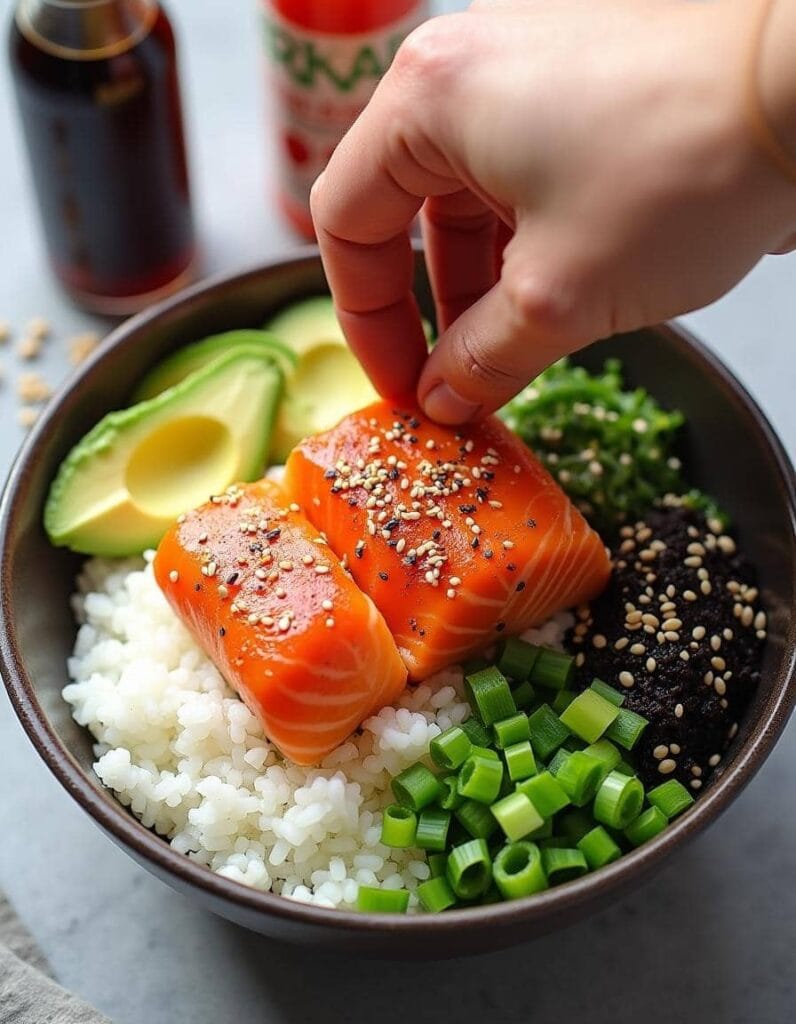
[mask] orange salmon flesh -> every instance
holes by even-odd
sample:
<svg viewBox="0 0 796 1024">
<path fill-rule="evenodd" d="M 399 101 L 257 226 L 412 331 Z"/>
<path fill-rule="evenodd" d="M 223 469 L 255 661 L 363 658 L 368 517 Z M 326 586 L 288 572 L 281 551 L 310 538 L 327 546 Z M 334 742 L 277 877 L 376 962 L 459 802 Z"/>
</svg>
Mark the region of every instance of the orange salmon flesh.
<svg viewBox="0 0 796 1024">
<path fill-rule="evenodd" d="M 396 699 L 406 684 L 407 671 L 385 622 L 369 597 L 354 582 L 316 530 L 273 482 L 263 481 L 254 484 L 237 486 L 184 516 L 164 536 L 153 563 L 156 580 L 170 603 L 233 688 L 261 721 L 267 735 L 289 759 L 302 766 L 316 763 L 348 737 L 365 718 Z"/>
<path fill-rule="evenodd" d="M 611 569 L 604 544 L 528 448 L 495 416 L 473 426 L 454 428 L 437 425 L 416 412 L 396 410 L 393 404 L 382 400 L 343 419 L 335 428 L 301 442 L 288 459 L 283 487 L 291 499 L 299 504 L 382 614 L 413 680 L 420 680 L 481 650 L 502 634 L 516 634 L 549 618 L 554 612 L 592 599 L 605 587 Z"/>
</svg>

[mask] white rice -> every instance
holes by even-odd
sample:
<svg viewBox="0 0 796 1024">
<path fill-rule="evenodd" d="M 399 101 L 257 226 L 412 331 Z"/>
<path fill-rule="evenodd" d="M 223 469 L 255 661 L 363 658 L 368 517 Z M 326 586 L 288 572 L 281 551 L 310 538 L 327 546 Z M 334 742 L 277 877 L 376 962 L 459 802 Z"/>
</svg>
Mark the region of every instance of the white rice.
<svg viewBox="0 0 796 1024">
<path fill-rule="evenodd" d="M 426 683 L 406 690 L 397 705 L 384 708 L 315 768 L 301 768 L 285 760 L 264 736 L 258 720 L 236 696 L 175 615 L 156 585 L 150 564 L 140 561 L 95 560 L 85 563 L 73 604 L 80 627 L 68 669 L 71 682 L 63 691 L 77 721 L 95 735 L 96 775 L 143 823 L 168 839 L 174 848 L 220 874 L 247 885 L 325 907 L 354 907 L 359 884 L 410 890 L 410 909 L 416 906 L 415 888 L 430 875 L 424 854 L 388 848 L 379 843 L 382 809 L 391 802 L 390 777 L 427 754 L 430 739 L 469 716 L 460 669 L 445 670 Z M 535 643 L 558 647 L 571 618 L 565 613 L 525 635 Z"/>
</svg>

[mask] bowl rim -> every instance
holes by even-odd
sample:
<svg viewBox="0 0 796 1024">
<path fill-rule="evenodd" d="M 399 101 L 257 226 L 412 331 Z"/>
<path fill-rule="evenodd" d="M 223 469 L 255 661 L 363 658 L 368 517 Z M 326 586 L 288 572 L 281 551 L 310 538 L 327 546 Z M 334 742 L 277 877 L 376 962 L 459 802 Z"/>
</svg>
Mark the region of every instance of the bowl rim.
<svg viewBox="0 0 796 1024">
<path fill-rule="evenodd" d="M 59 782 L 101 828 L 138 859 L 227 905 L 317 929 L 368 934 L 411 933 L 419 929 L 430 930 L 442 937 L 470 924 L 490 928 L 510 924 L 534 924 L 604 898 L 626 884 L 640 883 L 670 852 L 714 821 L 751 780 L 773 748 L 796 703 L 796 623 L 793 615 L 785 638 L 784 669 L 760 718 L 721 776 L 688 813 L 677 819 L 656 838 L 596 872 L 521 900 L 448 911 L 438 915 L 385 915 L 320 907 L 296 901 L 228 879 L 173 849 L 167 840 L 148 829 L 80 766 L 49 722 L 20 654 L 16 633 L 9 550 L 30 467 L 42 441 L 56 429 L 60 407 L 101 364 L 112 350 L 158 321 L 226 289 L 276 270 L 319 261 L 317 246 L 303 246 L 284 258 L 275 258 L 242 271 L 216 275 L 186 289 L 115 327 L 86 362 L 68 377 L 22 445 L 11 467 L 0 502 L 0 599 L 4 611 L 0 633 L 0 668 L 15 712 L 37 752 Z M 796 543 L 796 485 L 790 459 L 767 418 L 754 399 L 718 355 L 679 325 L 665 324 L 652 328 L 715 378 L 736 409 L 755 430 L 758 442 L 769 454 L 791 526 L 791 549 Z M 796 556 L 792 572 L 796 589 Z"/>
</svg>

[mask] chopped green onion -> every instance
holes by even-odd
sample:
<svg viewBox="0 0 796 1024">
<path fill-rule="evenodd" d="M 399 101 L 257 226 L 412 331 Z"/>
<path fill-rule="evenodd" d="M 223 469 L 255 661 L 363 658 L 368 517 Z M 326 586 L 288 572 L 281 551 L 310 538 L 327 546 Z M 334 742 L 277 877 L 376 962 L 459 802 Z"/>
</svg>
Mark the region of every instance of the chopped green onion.
<svg viewBox="0 0 796 1024">
<path fill-rule="evenodd" d="M 655 805 L 645 810 L 625 828 L 624 833 L 633 846 L 639 846 L 648 841 L 661 832 L 668 826 L 668 820 L 665 814 Z"/>
<path fill-rule="evenodd" d="M 482 757 L 491 760 L 500 760 L 499 754 L 491 747 L 485 747 L 474 745 L 472 748 L 470 756 Z"/>
<path fill-rule="evenodd" d="M 518 712 L 512 716 L 494 723 L 492 727 L 496 746 L 500 749 L 504 749 L 509 746 L 530 739 L 530 732 L 528 721 L 528 716 L 523 712 Z"/>
<path fill-rule="evenodd" d="M 459 807 L 454 810 L 454 816 L 463 828 L 474 838 L 488 839 L 498 827 L 496 820 L 486 805 L 473 800 L 467 800 Z"/>
<path fill-rule="evenodd" d="M 454 775 L 450 775 L 439 780 L 443 791 L 437 801 L 438 805 L 444 810 L 454 810 L 460 806 L 464 799 L 458 791 L 458 778 Z"/>
<path fill-rule="evenodd" d="M 547 888 L 547 881 L 542 864 L 542 858 L 539 848 L 533 842 L 515 842 L 502 848 L 496 857 L 493 866 L 494 881 L 504 899 L 509 900 L 527 896 Z"/>
<path fill-rule="evenodd" d="M 584 742 L 574 735 L 569 735 L 562 745 L 563 750 L 570 753 L 575 751 L 584 749 L 585 745 Z"/>
<path fill-rule="evenodd" d="M 528 840 L 536 841 L 538 839 L 542 839 L 553 835 L 553 818 L 550 817 L 545 819 L 542 825 L 527 837 Z"/>
<path fill-rule="evenodd" d="M 517 710 L 507 680 L 496 666 L 491 666 L 476 673 L 465 677 L 465 689 L 471 706 L 482 722 L 487 727 L 500 720 L 512 716 Z"/>
<path fill-rule="evenodd" d="M 557 775 L 561 767 L 571 755 L 572 752 L 565 750 L 562 746 L 554 755 L 548 764 L 548 771 L 553 775 Z"/>
<path fill-rule="evenodd" d="M 547 879 L 554 885 L 580 876 L 588 871 L 588 864 L 581 850 L 569 848 L 547 846 L 541 851 L 542 863 Z"/>
<path fill-rule="evenodd" d="M 557 692 L 551 703 L 552 709 L 560 716 L 572 702 L 576 696 L 575 692 L 570 690 L 562 690 Z"/>
<path fill-rule="evenodd" d="M 389 913 L 404 913 L 407 909 L 409 898 L 409 893 L 406 889 L 392 890 L 360 885 L 358 890 L 357 903 L 358 910 L 366 912 Z"/>
<path fill-rule="evenodd" d="M 532 748 L 530 742 L 526 740 L 506 747 L 503 751 L 509 778 L 513 783 L 536 774 L 537 768 Z"/>
<path fill-rule="evenodd" d="M 588 832 L 594 827 L 594 820 L 592 812 L 579 808 L 572 808 L 563 812 L 557 820 L 559 829 L 568 839 L 567 845 L 574 845 Z"/>
<path fill-rule="evenodd" d="M 555 650 L 541 648 L 529 676 L 532 684 L 552 689 L 559 690 L 567 688 L 574 674 L 574 657 Z"/>
<path fill-rule="evenodd" d="M 615 829 L 625 829 L 638 815 L 641 810 L 644 798 L 644 788 L 639 779 L 621 774 L 617 771 L 611 771 L 600 786 L 594 801 L 594 817 L 601 823 Z"/>
<path fill-rule="evenodd" d="M 636 774 L 636 769 L 634 765 L 622 758 L 615 767 L 615 770 L 623 774 L 631 776 Z"/>
<path fill-rule="evenodd" d="M 543 819 L 528 797 L 521 792 L 516 791 L 491 805 L 491 811 L 509 840 L 514 841 L 521 839 L 543 825 Z"/>
<path fill-rule="evenodd" d="M 621 754 L 617 747 L 610 741 L 604 738 L 593 743 L 586 747 L 584 752 L 590 756 L 595 758 L 601 762 L 603 767 L 601 781 L 602 782 L 609 772 L 615 768 L 622 759 Z"/>
<path fill-rule="evenodd" d="M 460 767 L 470 754 L 473 744 L 463 729 L 454 725 L 430 741 L 429 748 L 429 753 L 435 764 L 444 769 L 454 770 Z"/>
<path fill-rule="evenodd" d="M 411 809 L 401 805 L 395 804 L 387 807 L 383 813 L 381 835 L 381 842 L 386 846 L 399 849 L 414 847 L 417 824 L 417 817 Z"/>
<path fill-rule="evenodd" d="M 441 853 L 432 853 L 427 855 L 427 861 L 431 874 L 431 879 L 445 875 L 447 859 L 447 854 Z"/>
<path fill-rule="evenodd" d="M 543 818 L 547 819 L 570 804 L 570 798 L 555 778 L 548 771 L 544 771 L 539 774 L 517 784 L 516 790 L 526 795 Z"/>
<path fill-rule="evenodd" d="M 444 851 L 447 843 L 447 838 L 451 820 L 450 811 L 433 808 L 427 808 L 420 813 L 417 822 L 415 845 L 421 849 L 439 852 Z"/>
<path fill-rule="evenodd" d="M 461 724 L 460 727 L 470 740 L 473 745 L 486 748 L 490 742 L 490 737 L 483 725 L 473 716 Z"/>
<path fill-rule="evenodd" d="M 626 700 L 626 696 L 618 690 L 598 678 L 593 678 L 590 688 L 611 703 L 618 707 L 622 706 Z"/>
<path fill-rule="evenodd" d="M 694 803 L 694 799 L 685 787 L 676 779 L 670 779 L 647 792 L 647 798 L 650 804 L 658 808 L 670 820 L 680 814 Z"/>
<path fill-rule="evenodd" d="M 498 758 L 492 759 L 476 755 L 471 755 L 461 768 L 458 778 L 458 791 L 463 797 L 487 804 L 491 804 L 498 796 L 503 776 L 503 764 Z"/>
<path fill-rule="evenodd" d="M 488 889 L 492 880 L 492 866 L 487 845 L 484 839 L 473 839 L 452 849 L 448 857 L 446 876 L 455 894 L 462 899 L 473 899 L 482 894 Z"/>
<path fill-rule="evenodd" d="M 438 779 L 426 766 L 420 763 L 416 763 L 403 771 L 392 780 L 391 784 L 393 792 L 398 803 L 413 810 L 418 811 L 432 803 L 439 798 L 442 792 L 442 788 Z"/>
<path fill-rule="evenodd" d="M 619 707 L 607 700 L 591 688 L 580 693 L 560 715 L 560 720 L 569 730 L 587 743 L 596 742 L 620 713 Z"/>
<path fill-rule="evenodd" d="M 518 709 L 528 711 L 533 705 L 535 698 L 535 691 L 529 682 L 526 680 L 512 690 L 512 696 Z"/>
<path fill-rule="evenodd" d="M 627 750 L 632 750 L 641 735 L 648 724 L 648 720 L 642 716 L 626 708 L 621 708 L 618 715 L 605 731 L 605 736 L 621 746 Z"/>
<path fill-rule="evenodd" d="M 544 703 L 529 716 L 530 739 L 535 755 L 545 762 L 563 743 L 569 735 L 568 731 L 547 703 Z"/>
<path fill-rule="evenodd" d="M 581 850 L 591 870 L 595 870 L 615 860 L 621 856 L 621 849 L 607 831 L 601 826 L 597 826 L 584 835 L 577 843 L 577 847 Z"/>
<path fill-rule="evenodd" d="M 571 849 L 573 844 L 569 837 L 561 835 L 555 835 L 551 834 L 550 836 L 539 840 L 538 843 L 541 849 L 552 848 L 564 848 Z"/>
<path fill-rule="evenodd" d="M 496 665 L 504 675 L 512 679 L 519 681 L 527 680 L 541 649 L 516 637 L 508 637 L 503 643 L 501 652 Z"/>
<path fill-rule="evenodd" d="M 602 762 L 580 750 L 571 754 L 560 768 L 556 775 L 556 780 L 568 794 L 572 803 L 578 807 L 584 806 L 593 799 L 604 777 Z"/>
<path fill-rule="evenodd" d="M 420 904 L 426 911 L 434 913 L 443 911 L 455 905 L 456 898 L 445 876 L 435 876 L 419 884 L 416 891 Z"/>
</svg>

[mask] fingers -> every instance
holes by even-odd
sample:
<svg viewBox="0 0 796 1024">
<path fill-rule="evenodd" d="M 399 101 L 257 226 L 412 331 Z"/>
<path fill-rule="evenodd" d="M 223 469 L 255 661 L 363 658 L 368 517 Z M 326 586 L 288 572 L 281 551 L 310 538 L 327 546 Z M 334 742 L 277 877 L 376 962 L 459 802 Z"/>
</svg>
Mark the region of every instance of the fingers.
<svg viewBox="0 0 796 1024">
<path fill-rule="evenodd" d="M 592 340 L 600 334 L 589 321 L 587 308 L 579 299 L 582 293 L 573 279 L 554 275 L 547 266 L 535 268 L 526 246 L 517 246 L 517 237 L 506 250 L 524 254 L 507 258 L 500 281 L 455 321 L 442 335 L 424 367 L 418 386 L 418 400 L 428 416 L 442 423 L 455 424 L 486 415 L 498 409 L 549 364 Z"/>
<path fill-rule="evenodd" d="M 444 93 L 436 84 L 450 72 L 446 62 L 455 45 L 434 23 L 450 19 L 434 19 L 412 34 L 361 116 L 339 145 L 313 191 L 312 210 L 322 257 L 343 331 L 379 392 L 393 398 L 413 393 L 428 351 L 413 291 L 413 260 L 408 229 L 427 196 L 443 196 L 461 191 L 462 187 L 434 146 L 425 141 L 433 137 Z M 427 100 L 436 91 L 438 103 Z"/>
<path fill-rule="evenodd" d="M 498 273 L 494 258 L 498 221 L 494 212 L 468 190 L 462 190 L 451 195 L 428 200 L 422 211 L 426 261 L 437 311 L 437 327 L 443 332 L 474 302 L 479 300 L 496 282 Z"/>
</svg>

